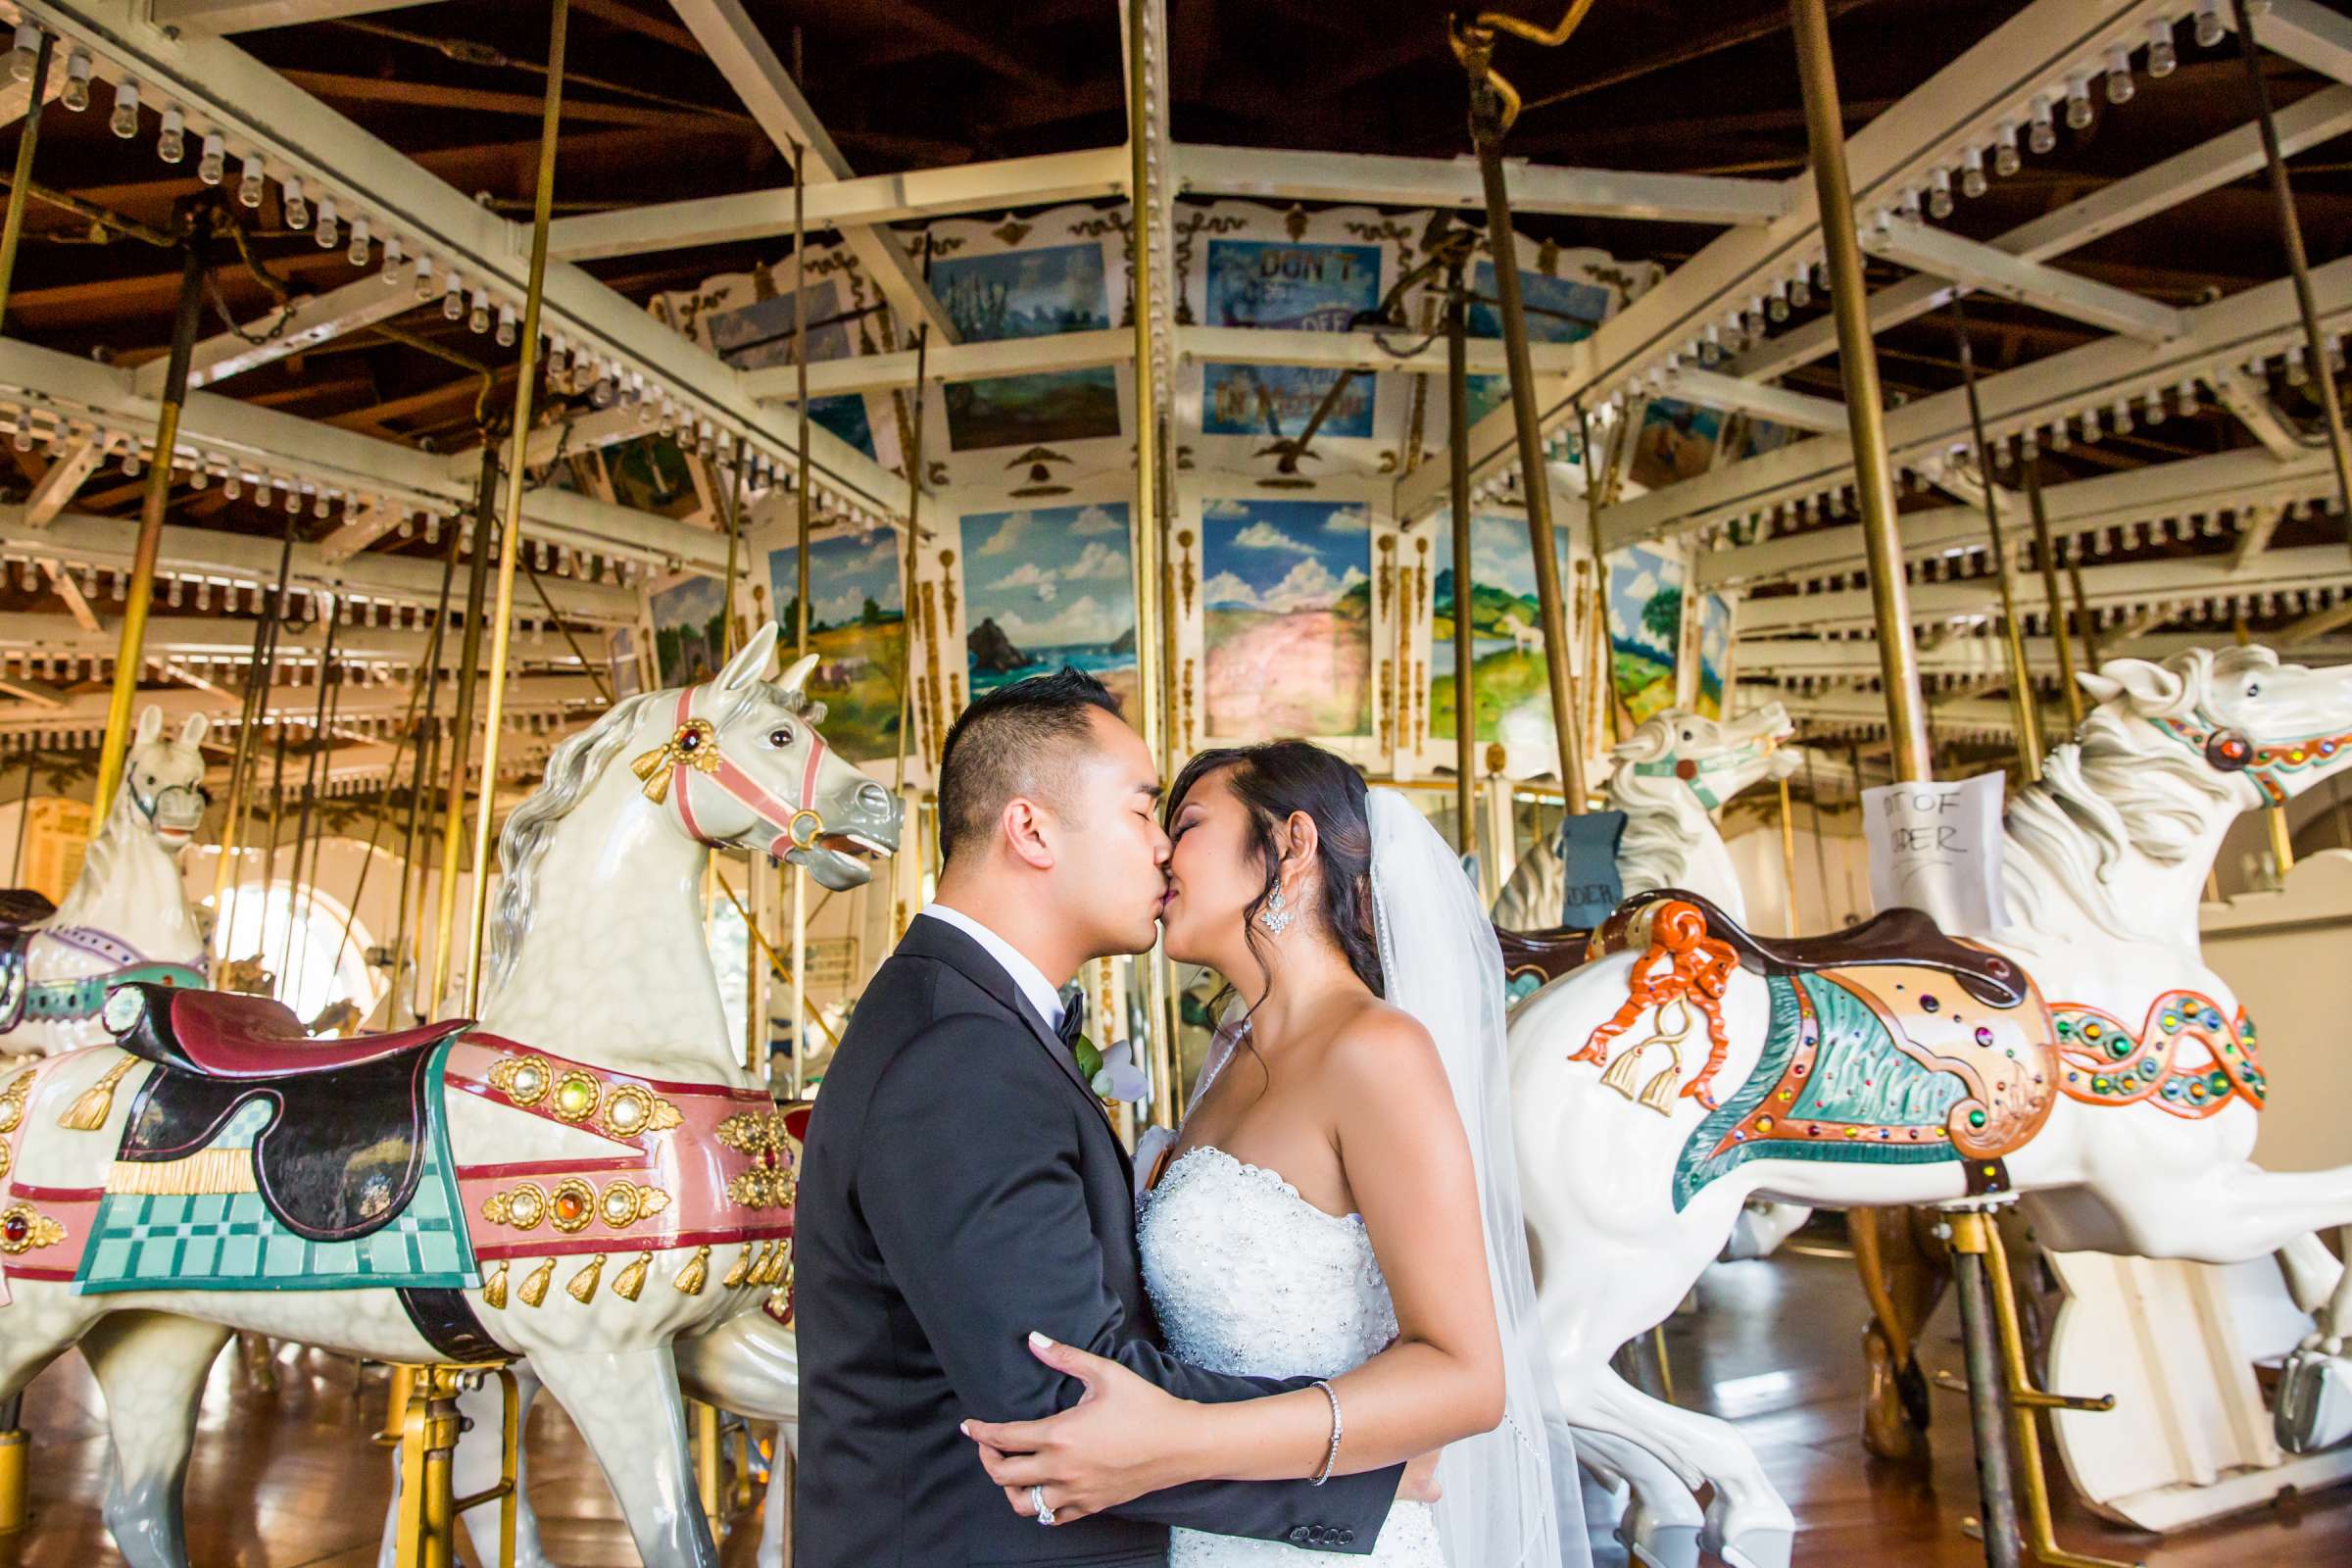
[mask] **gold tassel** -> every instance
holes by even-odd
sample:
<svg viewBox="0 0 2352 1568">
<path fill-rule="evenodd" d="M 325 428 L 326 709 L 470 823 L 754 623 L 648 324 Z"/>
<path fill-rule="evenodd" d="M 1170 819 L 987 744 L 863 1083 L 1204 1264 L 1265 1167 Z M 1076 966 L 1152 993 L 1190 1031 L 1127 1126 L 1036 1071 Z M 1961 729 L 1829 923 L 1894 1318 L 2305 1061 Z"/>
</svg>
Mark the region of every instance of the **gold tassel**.
<svg viewBox="0 0 2352 1568">
<path fill-rule="evenodd" d="M 542 1303 L 550 1287 L 555 1261 L 550 1256 L 528 1275 L 518 1289 L 517 1294 L 525 1305 L 536 1308 Z"/>
<path fill-rule="evenodd" d="M 486 1305 L 494 1309 L 504 1309 L 507 1303 L 508 1292 L 509 1263 L 502 1259 L 482 1287 L 482 1298 Z"/>
<path fill-rule="evenodd" d="M 616 1275 L 612 1285 L 612 1294 L 632 1302 L 637 1300 L 642 1290 L 653 1256 L 652 1251 L 641 1251 L 636 1258 Z"/>
<path fill-rule="evenodd" d="M 575 1300 L 585 1304 L 593 1298 L 601 1278 L 601 1271 L 606 1261 L 606 1254 L 600 1252 L 566 1284 L 566 1292 Z"/>
<path fill-rule="evenodd" d="M 1642 1049 L 1639 1047 L 1616 1056 L 1602 1074 L 1601 1083 L 1631 1100 L 1635 1098 L 1635 1067 Z"/>
<path fill-rule="evenodd" d="M 789 1240 L 777 1242 L 776 1254 L 762 1282 L 769 1287 L 779 1286 L 790 1277 L 792 1266 L 792 1247 Z"/>
<path fill-rule="evenodd" d="M 633 773 L 642 781 L 644 798 L 657 804 L 665 803 L 670 781 L 671 759 L 668 746 L 639 755 L 632 762 Z"/>
<path fill-rule="evenodd" d="M 87 1131 L 102 1130 L 111 1115 L 114 1092 L 121 1082 L 140 1059 L 125 1053 L 100 1079 L 83 1092 L 59 1119 L 59 1126 L 69 1130 Z"/>
<path fill-rule="evenodd" d="M 1639 1098 L 1639 1103 L 1671 1118 L 1675 1092 L 1679 1078 L 1680 1063 L 1678 1059 L 1653 1077 L 1643 1089 Z"/>
<path fill-rule="evenodd" d="M 747 1243 L 738 1258 L 722 1282 L 722 1288 L 732 1290 L 743 1285 L 751 1269 L 755 1244 Z"/>
<path fill-rule="evenodd" d="M 675 1287 L 680 1293 L 692 1296 L 700 1296 L 707 1282 L 709 1259 L 711 1249 L 708 1244 L 699 1247 L 693 1256 L 674 1282 Z"/>
</svg>

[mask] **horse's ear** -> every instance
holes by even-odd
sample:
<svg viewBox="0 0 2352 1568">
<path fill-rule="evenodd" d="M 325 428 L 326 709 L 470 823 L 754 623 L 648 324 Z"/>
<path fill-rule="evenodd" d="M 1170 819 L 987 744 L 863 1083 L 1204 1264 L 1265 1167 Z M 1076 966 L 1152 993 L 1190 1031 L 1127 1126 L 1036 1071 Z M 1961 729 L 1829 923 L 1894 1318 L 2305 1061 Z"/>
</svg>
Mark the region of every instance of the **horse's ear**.
<svg viewBox="0 0 2352 1568">
<path fill-rule="evenodd" d="M 1635 762 L 1655 760 L 1663 757 L 1669 749 L 1673 728 L 1668 715 L 1659 715 L 1643 722 L 1629 737 L 1612 748 L 1609 755 L 1614 762 Z"/>
<path fill-rule="evenodd" d="M 779 629 L 772 619 L 750 639 L 712 682 L 713 689 L 720 691 L 738 690 L 760 678 L 773 657 Z"/>
<path fill-rule="evenodd" d="M 133 744 L 143 746 L 156 740 L 162 732 L 164 716 L 160 705 L 151 704 L 142 710 L 134 728 Z"/>
<path fill-rule="evenodd" d="M 2164 714 L 2180 707 L 2188 691 L 2188 684 L 2182 677 L 2160 664 L 2137 659 L 2118 659 L 2105 662 L 2095 675 L 2086 673 L 2078 676 L 2084 688 L 2105 703 L 2119 696 L 2129 697 L 2134 706 L 2145 711 Z"/>
<path fill-rule="evenodd" d="M 203 712 L 190 713 L 177 743 L 183 748 L 194 749 L 199 748 L 210 727 L 210 720 Z"/>
<path fill-rule="evenodd" d="M 802 656 L 782 671 L 777 683 L 780 688 L 789 693 L 804 693 L 808 677 L 819 662 L 820 655 L 812 653 Z"/>
</svg>

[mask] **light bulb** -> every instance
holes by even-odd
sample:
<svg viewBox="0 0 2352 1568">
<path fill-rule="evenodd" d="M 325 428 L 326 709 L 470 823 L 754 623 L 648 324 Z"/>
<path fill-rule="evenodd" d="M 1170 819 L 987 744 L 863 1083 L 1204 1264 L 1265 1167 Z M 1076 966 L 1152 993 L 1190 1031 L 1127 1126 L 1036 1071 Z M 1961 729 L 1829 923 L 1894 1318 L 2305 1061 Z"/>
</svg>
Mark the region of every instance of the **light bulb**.
<svg viewBox="0 0 2352 1568">
<path fill-rule="evenodd" d="M 2168 416 L 2168 411 L 2166 407 L 2162 390 L 2158 389 L 2148 395 L 2143 406 L 2143 420 L 2150 428 L 2162 425 Z"/>
<path fill-rule="evenodd" d="M 464 317 L 465 309 L 463 282 L 461 274 L 453 270 L 448 276 L 443 294 L 441 310 L 445 318 L 452 321 L 460 320 Z"/>
<path fill-rule="evenodd" d="M 157 145 L 157 153 L 160 161 L 175 166 L 183 161 L 185 153 L 184 118 L 179 108 L 172 106 L 163 110 Z"/>
<path fill-rule="evenodd" d="M 2022 166 L 2019 139 L 2019 128 L 2015 121 L 2002 121 L 1998 126 L 1993 158 L 1993 171 L 2003 178 L 2016 174 Z"/>
<path fill-rule="evenodd" d="M 1808 268 L 1800 264 L 1795 270 L 1788 286 L 1788 299 L 1791 307 L 1800 309 L 1810 307 L 1812 296 Z"/>
<path fill-rule="evenodd" d="M 318 204 L 318 219 L 315 238 L 321 249 L 333 249 L 340 243 L 340 226 L 335 202 L 331 195 L 322 195 Z"/>
<path fill-rule="evenodd" d="M 2079 131 L 2086 129 L 2092 122 L 2094 112 L 2089 92 L 2089 82 L 2086 74 L 2079 73 L 2069 77 L 2067 87 L 2066 121 L 2071 129 Z"/>
<path fill-rule="evenodd" d="M 472 292 L 470 310 L 467 317 L 468 330 L 475 334 L 480 334 L 489 330 L 491 323 L 491 315 L 486 294 L 480 288 Z"/>
<path fill-rule="evenodd" d="M 1918 187 L 1904 187 L 1900 195 L 1897 206 L 1897 210 L 1900 216 L 1909 220 L 1918 221 L 1922 215 L 1922 199 Z"/>
<path fill-rule="evenodd" d="M 2209 48 L 2217 46 L 2222 40 L 2224 29 L 2219 0 L 2197 0 L 2194 29 L 2195 39 L 2199 46 Z"/>
<path fill-rule="evenodd" d="M 223 478 L 223 497 L 231 502 L 237 500 L 242 496 L 243 486 L 240 471 L 233 466 Z"/>
<path fill-rule="evenodd" d="M 136 136 L 138 129 L 139 89 L 135 80 L 124 78 L 115 89 L 113 110 L 110 119 L 110 127 L 116 136 L 126 139 Z"/>
<path fill-rule="evenodd" d="M 290 228 L 299 231 L 307 228 L 311 223 L 312 211 L 304 193 L 304 182 L 299 174 L 287 176 L 281 186 L 281 206 L 286 225 Z"/>
<path fill-rule="evenodd" d="M 258 154 L 248 152 L 243 161 L 241 177 L 237 192 L 239 203 L 249 209 L 259 209 L 266 193 L 266 167 L 264 159 Z"/>
<path fill-rule="evenodd" d="M 420 254 L 416 259 L 414 276 L 414 290 L 416 299 L 420 302 L 430 300 L 437 291 L 433 275 L 433 264 L 430 255 Z"/>
<path fill-rule="evenodd" d="M 2148 26 L 2148 59 L 2147 68 L 2152 78 L 2161 78 L 2170 74 L 2177 68 L 2178 58 L 2173 38 L 2172 24 L 2169 19 L 2159 16 L 2150 20 Z"/>
<path fill-rule="evenodd" d="M 2053 151 L 2056 143 L 2052 106 L 2047 95 L 2036 95 L 2032 104 L 2029 145 L 2036 155 L 2045 155 Z"/>
<path fill-rule="evenodd" d="M 551 381 L 560 381 L 566 375 L 568 367 L 568 346 L 561 336 L 551 336 L 549 340 L 548 372 Z"/>
<path fill-rule="evenodd" d="M 441 520 L 438 514 L 427 515 L 424 528 L 425 542 L 429 545 L 437 544 L 441 529 Z"/>
<path fill-rule="evenodd" d="M 379 274 L 386 286 L 397 285 L 396 269 L 404 262 L 404 248 L 400 237 L 395 234 L 385 236 L 382 252 L 382 264 Z"/>
<path fill-rule="evenodd" d="M 495 341 L 501 347 L 514 347 L 517 338 L 517 318 L 514 307 L 510 304 L 502 304 L 499 312 Z"/>
<path fill-rule="evenodd" d="M 93 71 L 93 61 L 86 52 L 76 49 L 69 57 L 65 83 L 61 92 L 61 100 L 70 111 L 78 113 L 87 110 L 90 100 L 90 82 Z"/>
<path fill-rule="evenodd" d="M 1964 152 L 1961 184 L 1961 191 L 1971 199 L 1983 196 L 1987 188 L 1983 148 L 1972 146 Z"/>
<path fill-rule="evenodd" d="M 121 465 L 122 472 L 127 477 L 136 477 L 141 471 L 142 466 L 140 454 L 135 446 L 124 452 Z"/>
<path fill-rule="evenodd" d="M 20 22 L 15 30 L 13 46 L 8 55 L 7 68 L 10 78 L 16 81 L 28 82 L 34 74 L 43 33 L 39 26 L 29 22 Z"/>
<path fill-rule="evenodd" d="M 353 219 L 350 227 L 350 243 L 346 258 L 353 267 L 366 267 L 370 259 L 370 240 L 368 220 L 363 215 Z"/>
<path fill-rule="evenodd" d="M 1788 286 L 1785 282 L 1775 288 L 1767 303 L 1767 314 L 1773 322 L 1783 322 L 1788 319 L 1790 313 Z"/>
<path fill-rule="evenodd" d="M 313 511 L 314 517 L 324 519 L 330 514 L 330 505 L 328 496 L 322 492 L 317 495 Z"/>
<path fill-rule="evenodd" d="M 601 378 L 595 384 L 590 395 L 590 400 L 593 406 L 599 409 L 607 408 L 612 403 L 613 389 L 612 381 L 608 378 Z"/>
<path fill-rule="evenodd" d="M 27 453 L 31 451 L 34 444 L 29 418 L 22 418 L 17 422 L 12 441 L 15 450 L 21 453 Z"/>
<path fill-rule="evenodd" d="M 225 150 L 222 135 L 218 131 L 210 131 L 204 138 L 198 166 L 198 174 L 201 181 L 209 186 L 218 186 L 225 175 Z"/>
<path fill-rule="evenodd" d="M 2062 454 L 2072 449 L 2072 434 L 2065 419 L 2061 418 L 2052 426 L 2050 444 L 2051 450 Z"/>
<path fill-rule="evenodd" d="M 212 476 L 208 467 L 199 462 L 192 469 L 189 481 L 192 490 L 201 491 L 209 488 Z"/>
<path fill-rule="evenodd" d="M 2114 431 L 2118 436 L 2132 433 L 2133 423 L 2128 401 L 2120 397 L 2113 407 L 2111 420 Z"/>
<path fill-rule="evenodd" d="M 2135 89 L 2129 50 L 2119 43 L 2111 51 L 2105 84 L 2106 98 L 2111 105 L 2122 105 L 2131 99 Z"/>
<path fill-rule="evenodd" d="M 1954 209 L 1954 202 L 1951 179 L 1948 170 L 1938 166 L 1932 172 L 1928 208 L 1931 215 L 1937 220 L 1949 219 Z"/>
</svg>

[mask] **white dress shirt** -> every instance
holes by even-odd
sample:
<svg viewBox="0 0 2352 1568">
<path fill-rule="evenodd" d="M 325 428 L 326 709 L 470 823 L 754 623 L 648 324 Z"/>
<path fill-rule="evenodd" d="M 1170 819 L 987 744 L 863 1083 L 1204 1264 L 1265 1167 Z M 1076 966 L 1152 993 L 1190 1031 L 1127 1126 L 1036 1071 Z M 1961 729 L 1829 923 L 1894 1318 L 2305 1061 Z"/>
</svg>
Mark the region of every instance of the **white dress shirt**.
<svg viewBox="0 0 2352 1568">
<path fill-rule="evenodd" d="M 918 913 L 943 921 L 973 939 L 1006 971 L 1049 1028 L 1058 1030 L 1064 1009 L 1057 991 L 1031 960 L 992 929 L 960 911 L 935 903 L 926 905 Z"/>
</svg>

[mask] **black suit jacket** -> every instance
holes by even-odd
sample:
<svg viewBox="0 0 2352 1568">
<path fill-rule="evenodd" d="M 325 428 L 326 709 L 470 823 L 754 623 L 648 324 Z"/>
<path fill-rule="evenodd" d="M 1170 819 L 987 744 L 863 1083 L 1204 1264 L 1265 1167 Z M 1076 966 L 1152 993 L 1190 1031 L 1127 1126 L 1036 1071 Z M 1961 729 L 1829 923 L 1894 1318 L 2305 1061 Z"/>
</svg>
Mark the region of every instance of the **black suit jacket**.
<svg viewBox="0 0 2352 1568">
<path fill-rule="evenodd" d="M 802 1415 L 794 1559 L 799 1568 L 909 1568 L 913 1565 L 1084 1564 L 1089 1568 L 1163 1568 L 1170 1524 L 1356 1554 L 1369 1552 L 1396 1493 L 1401 1466 L 1328 1482 L 1199 1483 L 1139 1498 L 1112 1512 L 1047 1529 L 1014 1513 L 957 1427 L 967 1417 L 998 1421 L 1042 1418 L 1075 1403 L 1083 1389 L 1036 1360 L 1025 1344 L 1032 1329 L 1112 1359 L 1186 1399 L 1222 1403 L 1311 1385 L 1215 1374 L 1176 1361 L 1163 1348 L 1140 1280 L 1129 1157 L 1073 1060 L 985 949 L 944 921 L 920 916 L 866 989 L 822 1084 L 808 1130 L 794 1228 Z"/>
</svg>

